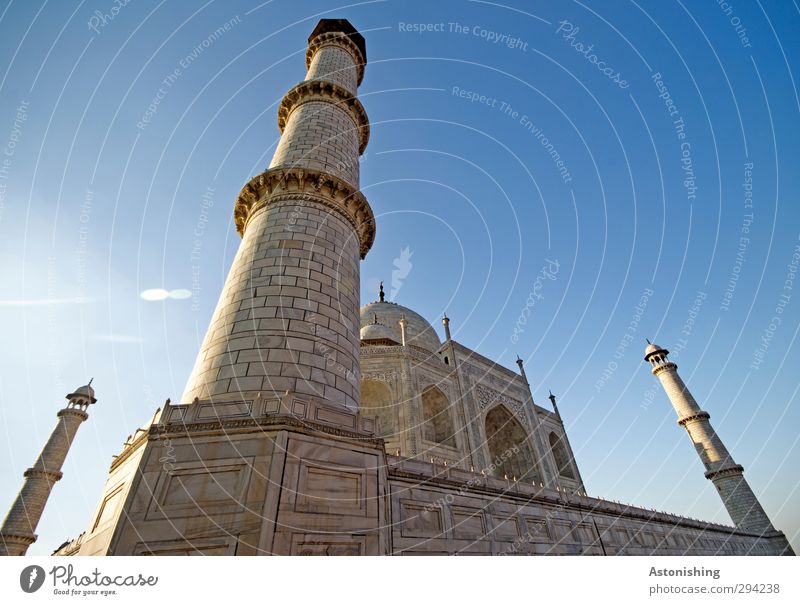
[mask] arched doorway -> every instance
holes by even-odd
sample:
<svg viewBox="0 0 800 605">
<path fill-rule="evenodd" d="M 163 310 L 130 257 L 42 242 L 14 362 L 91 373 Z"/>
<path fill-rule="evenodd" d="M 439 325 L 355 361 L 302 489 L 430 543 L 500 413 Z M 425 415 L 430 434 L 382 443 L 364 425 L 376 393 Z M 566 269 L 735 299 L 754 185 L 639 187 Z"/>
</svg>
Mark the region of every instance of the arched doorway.
<svg viewBox="0 0 800 605">
<path fill-rule="evenodd" d="M 361 399 L 360 412 L 365 415 L 377 417 L 376 435 L 380 437 L 389 438 L 397 436 L 398 429 L 397 414 L 398 410 L 394 407 L 391 391 L 387 384 L 379 381 L 364 379 L 361 383 Z"/>
<path fill-rule="evenodd" d="M 498 477 L 508 476 L 509 480 L 515 476 L 518 480 L 530 480 L 541 481 L 540 476 L 526 431 L 522 426 L 504 406 L 500 405 L 487 412 L 485 423 L 485 427 L 488 449 L 490 457 L 490 470 L 493 466 L 493 474 Z"/>
<path fill-rule="evenodd" d="M 426 441 L 437 443 L 456 448 L 455 433 L 449 402 L 446 396 L 436 386 L 429 386 L 422 391 L 423 436 Z"/>
</svg>

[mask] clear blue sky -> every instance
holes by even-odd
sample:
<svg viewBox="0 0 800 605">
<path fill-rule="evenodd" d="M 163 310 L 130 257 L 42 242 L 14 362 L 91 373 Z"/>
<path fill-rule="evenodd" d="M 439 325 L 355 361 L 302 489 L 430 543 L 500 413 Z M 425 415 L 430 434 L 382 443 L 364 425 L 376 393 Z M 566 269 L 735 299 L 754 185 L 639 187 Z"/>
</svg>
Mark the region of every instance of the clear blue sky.
<svg viewBox="0 0 800 605">
<path fill-rule="evenodd" d="M 369 62 L 360 94 L 373 128 L 362 166 L 362 186 L 378 218 L 377 239 L 362 268 L 362 302 L 373 301 L 378 280 L 391 281 L 394 260 L 408 247 L 411 266 L 394 299 L 437 321 L 446 310 L 457 340 L 512 368 L 517 353 L 524 358 L 536 401 L 545 405 L 548 388 L 556 393 L 589 494 L 721 522 L 730 522 L 673 412 L 641 358 L 646 336 L 671 349 L 681 372 L 777 525 L 800 547 L 799 380 L 800 281 L 787 280 L 800 235 L 798 164 L 800 109 L 797 94 L 800 14 L 794 2 L 625 2 L 366 2 L 338 6 L 333 2 L 165 2 L 134 0 L 112 13 L 113 2 L 11 2 L 0 11 L 0 317 L 3 341 L 0 375 L 1 448 L 0 507 L 4 515 L 28 467 L 49 434 L 65 394 L 94 376 L 99 400 L 79 434 L 30 551 L 44 554 L 85 529 L 99 497 L 111 457 L 167 397 L 179 399 L 239 240 L 232 223 L 232 203 L 241 186 L 269 163 L 278 137 L 276 110 L 283 93 L 303 77 L 306 39 L 319 17 L 346 17 L 366 36 Z M 149 288 L 193 290 L 191 298 L 144 301 L 139 294 Z M 211 34 L 227 22 L 229 31 L 217 38 Z"/>
</svg>

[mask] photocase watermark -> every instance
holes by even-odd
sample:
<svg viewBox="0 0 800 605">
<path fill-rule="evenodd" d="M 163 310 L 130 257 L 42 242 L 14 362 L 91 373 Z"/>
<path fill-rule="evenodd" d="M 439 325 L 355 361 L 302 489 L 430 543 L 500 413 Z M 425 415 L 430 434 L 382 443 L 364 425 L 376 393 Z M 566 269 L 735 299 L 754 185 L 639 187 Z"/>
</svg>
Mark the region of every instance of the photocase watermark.
<svg viewBox="0 0 800 605">
<path fill-rule="evenodd" d="M 728 312 L 730 307 L 746 257 L 750 242 L 749 233 L 754 220 L 752 180 L 753 162 L 744 162 L 743 188 L 744 206 L 745 211 L 740 229 L 740 235 L 737 247 L 737 253 L 719 309 Z"/>
<path fill-rule="evenodd" d="M 53 373 L 53 383 L 55 388 L 60 389 L 64 389 L 64 382 L 61 370 L 61 364 L 62 358 L 58 347 L 59 321 L 56 305 L 47 305 L 47 324 L 48 328 L 46 353 Z M 60 290 L 58 283 L 59 270 L 57 264 L 57 259 L 50 255 L 47 260 L 47 286 L 46 290 L 48 299 L 53 300 L 58 297 Z"/>
<path fill-rule="evenodd" d="M 141 574 L 120 575 L 106 575 L 96 567 L 90 572 L 84 575 L 77 574 L 72 563 L 67 565 L 56 565 L 46 574 L 52 577 L 53 594 L 61 596 L 109 596 L 118 594 L 117 588 L 148 587 L 155 586 L 159 580 L 158 576 L 145 576 Z M 38 574 L 45 570 L 38 567 L 36 579 L 38 583 Z M 37 566 L 31 566 L 23 570 L 23 574 L 31 568 Z M 23 583 L 24 579 L 22 576 L 19 582 Z"/>
<path fill-rule="evenodd" d="M 493 475 L 497 468 L 502 466 L 504 462 L 520 451 L 519 446 L 515 445 L 506 450 L 501 454 L 487 467 L 466 482 L 460 485 L 456 493 L 449 493 L 433 502 L 426 504 L 425 509 L 428 512 L 441 508 L 446 504 L 452 504 L 457 496 L 465 496 L 472 488 L 480 485 L 485 481 L 485 477 Z"/>
<path fill-rule="evenodd" d="M 696 199 L 697 189 L 693 163 L 691 142 L 687 139 L 685 122 L 666 85 L 660 73 L 656 72 L 651 77 L 658 91 L 658 96 L 664 101 L 665 107 L 672 121 L 673 127 L 680 145 L 681 156 L 680 163 L 683 181 L 683 186 L 686 192 L 688 202 Z"/>
<path fill-rule="evenodd" d="M 639 300 L 634 308 L 634 313 L 614 351 L 614 359 L 610 360 L 595 383 L 595 389 L 599 393 L 618 368 L 617 360 L 621 360 L 625 355 L 628 347 L 634 340 L 634 336 L 638 330 L 639 325 L 647 307 L 647 305 L 654 292 L 651 288 L 645 288 L 642 293 Z"/>
<path fill-rule="evenodd" d="M 790 260 L 786 267 L 786 271 L 782 289 L 772 315 L 767 326 L 763 331 L 760 342 L 754 353 L 750 368 L 754 370 L 758 370 L 765 359 L 767 351 L 773 339 L 776 332 L 783 322 L 783 315 L 786 307 L 790 304 L 794 285 L 800 263 L 800 243 L 796 243 Z"/>
<path fill-rule="evenodd" d="M 703 304 L 707 298 L 707 293 L 699 289 L 691 306 L 689 309 L 687 317 L 680 332 L 682 337 L 677 338 L 670 350 L 673 357 L 679 355 L 681 351 L 685 349 L 688 343 L 698 316 Z"/>
<path fill-rule="evenodd" d="M 564 41 L 568 43 L 574 50 L 592 64 L 612 82 L 622 89 L 627 89 L 630 85 L 615 68 L 608 66 L 606 62 L 598 57 L 594 51 L 594 44 L 585 45 L 584 43 L 577 40 L 577 36 L 581 29 L 567 20 L 558 21 L 558 27 L 555 33 L 560 33 Z"/>
<path fill-rule="evenodd" d="M 7 194 L 7 187 L 10 176 L 13 163 L 13 158 L 22 133 L 22 128 L 28 117 L 28 108 L 30 103 L 25 100 L 21 100 L 17 107 L 11 130 L 4 146 L 0 163 L 0 220 L 2 220 Z"/>
<path fill-rule="evenodd" d="M 544 284 L 547 280 L 555 280 L 560 266 L 558 260 L 553 260 L 545 259 L 545 263 L 540 270 L 535 279 L 532 287 L 525 304 L 520 313 L 510 339 L 513 344 L 517 343 L 521 334 L 525 331 L 525 327 L 530 316 L 537 302 L 543 300 L 543 295 L 541 294 Z"/>
<path fill-rule="evenodd" d="M 729 23 L 736 33 L 742 46 L 746 48 L 752 48 L 746 29 L 742 24 L 740 18 L 734 14 L 733 7 L 730 3 L 725 0 L 717 0 L 718 7 L 729 19 Z"/>
<path fill-rule="evenodd" d="M 112 6 L 105 11 L 95 10 L 87 23 L 88 29 L 93 31 L 97 34 L 117 17 L 123 8 L 129 4 L 131 0 L 114 0 Z"/>
<path fill-rule="evenodd" d="M 398 31 L 404 33 L 412 33 L 420 35 L 431 33 L 445 33 L 476 37 L 488 43 L 502 45 L 512 50 L 527 51 L 528 42 L 519 37 L 493 30 L 479 24 L 465 24 L 457 22 L 429 22 L 425 23 L 400 21 L 398 25 Z"/>
<path fill-rule="evenodd" d="M 29 565 L 22 570 L 20 574 L 20 586 L 23 591 L 30 594 L 36 592 L 43 584 L 46 576 L 43 568 L 38 565 Z"/>
<path fill-rule="evenodd" d="M 451 95 L 464 99 L 472 103 L 477 103 L 498 110 L 505 116 L 509 117 L 518 123 L 535 137 L 548 154 L 555 164 L 564 183 L 572 181 L 570 172 L 558 151 L 539 126 L 530 119 L 528 115 L 517 110 L 505 101 L 471 90 L 454 85 L 451 90 Z"/>
<path fill-rule="evenodd" d="M 138 130 L 144 130 L 158 112 L 160 104 L 164 100 L 171 89 L 198 58 L 221 37 L 232 30 L 234 26 L 242 22 L 240 16 L 237 15 L 218 28 L 193 48 L 191 52 L 179 60 L 175 68 L 163 78 L 149 105 L 137 123 Z"/>
<path fill-rule="evenodd" d="M 402 286 L 404 281 L 409 275 L 413 265 L 410 261 L 413 254 L 407 246 L 400 251 L 400 255 L 393 260 L 393 266 L 396 268 L 392 270 L 391 277 L 391 289 L 389 295 L 389 300 L 393 301 L 399 292 Z"/>
<path fill-rule="evenodd" d="M 193 241 L 190 256 L 192 280 L 192 297 L 191 310 L 195 312 L 199 311 L 200 307 L 200 294 L 201 290 L 200 277 L 200 265 L 203 242 L 202 241 L 209 218 L 209 210 L 214 206 L 214 200 L 215 188 L 207 185 L 206 190 L 201 198 L 200 209 L 193 233 Z"/>
<path fill-rule="evenodd" d="M 88 282 L 87 275 L 88 238 L 94 195 L 93 191 L 86 189 L 79 213 L 79 218 L 78 241 L 76 251 L 76 262 L 78 273 L 77 280 L 80 290 L 80 296 L 84 296 Z"/>
</svg>

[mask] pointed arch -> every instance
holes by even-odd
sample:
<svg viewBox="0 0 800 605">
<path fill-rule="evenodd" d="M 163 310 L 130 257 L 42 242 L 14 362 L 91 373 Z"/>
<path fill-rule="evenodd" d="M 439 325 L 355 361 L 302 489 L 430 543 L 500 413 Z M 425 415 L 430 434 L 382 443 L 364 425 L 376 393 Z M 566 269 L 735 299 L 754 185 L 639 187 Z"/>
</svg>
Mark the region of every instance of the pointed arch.
<svg viewBox="0 0 800 605">
<path fill-rule="evenodd" d="M 428 386 L 422 392 L 423 430 L 423 436 L 425 440 L 456 448 L 455 433 L 449 401 L 442 391 L 435 386 Z"/>
<path fill-rule="evenodd" d="M 490 461 L 490 469 L 493 475 L 500 477 L 508 476 L 509 480 L 514 476 L 519 480 L 529 480 L 542 481 L 536 463 L 527 432 L 508 409 L 502 405 L 497 405 L 488 412 L 484 422 Z"/>
<path fill-rule="evenodd" d="M 559 437 L 553 430 L 549 434 L 549 440 L 550 446 L 557 468 L 558 474 L 563 477 L 575 480 L 576 479 L 570 455 L 563 438 Z"/>
<path fill-rule="evenodd" d="M 395 437 L 398 431 L 397 410 L 393 402 L 391 390 L 386 383 L 374 380 L 364 379 L 361 383 L 361 398 L 360 413 L 377 417 L 376 435 L 380 437 Z"/>
</svg>

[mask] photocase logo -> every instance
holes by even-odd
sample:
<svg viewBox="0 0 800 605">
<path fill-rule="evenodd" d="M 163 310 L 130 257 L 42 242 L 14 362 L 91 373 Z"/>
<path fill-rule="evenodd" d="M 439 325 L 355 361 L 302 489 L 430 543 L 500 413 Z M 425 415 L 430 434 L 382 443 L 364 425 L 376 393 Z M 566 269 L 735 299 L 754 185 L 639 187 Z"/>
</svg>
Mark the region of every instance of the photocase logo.
<svg viewBox="0 0 800 605">
<path fill-rule="evenodd" d="M 409 274 L 413 266 L 410 259 L 413 254 L 408 246 L 400 251 L 400 255 L 392 261 L 395 268 L 392 272 L 392 289 L 390 293 L 389 299 L 393 301 L 399 292 L 404 280 Z"/>
<path fill-rule="evenodd" d="M 30 565 L 23 569 L 20 575 L 20 585 L 23 591 L 27 593 L 34 593 L 43 585 L 45 578 L 45 571 L 41 566 L 35 565 Z"/>
</svg>

